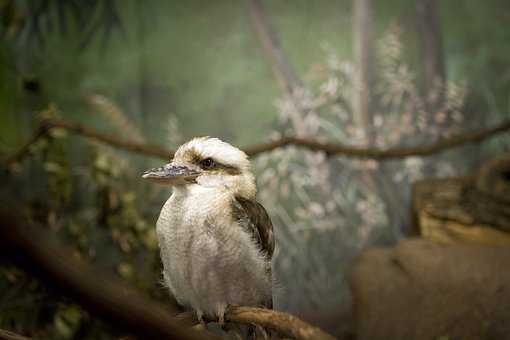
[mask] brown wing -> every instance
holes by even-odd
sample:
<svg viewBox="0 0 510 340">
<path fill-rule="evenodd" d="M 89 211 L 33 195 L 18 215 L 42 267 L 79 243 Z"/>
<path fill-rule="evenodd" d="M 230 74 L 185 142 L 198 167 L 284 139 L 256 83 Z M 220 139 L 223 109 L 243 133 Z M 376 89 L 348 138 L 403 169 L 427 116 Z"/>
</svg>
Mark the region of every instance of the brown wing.
<svg viewBox="0 0 510 340">
<path fill-rule="evenodd" d="M 241 226 L 251 235 L 252 235 L 262 251 L 266 253 L 268 260 L 272 258 L 275 246 L 275 242 L 273 232 L 273 225 L 264 207 L 256 201 L 240 197 L 235 197 L 233 204 L 234 217 L 236 218 Z"/>
</svg>

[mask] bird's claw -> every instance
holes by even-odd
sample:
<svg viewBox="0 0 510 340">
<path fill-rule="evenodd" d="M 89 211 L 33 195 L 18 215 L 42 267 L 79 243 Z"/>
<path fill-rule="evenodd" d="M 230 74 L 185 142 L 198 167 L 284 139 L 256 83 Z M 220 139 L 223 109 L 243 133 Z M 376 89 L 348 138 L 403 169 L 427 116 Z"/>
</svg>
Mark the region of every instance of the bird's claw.
<svg viewBox="0 0 510 340">
<path fill-rule="evenodd" d="M 218 323 L 223 330 L 225 330 L 225 314 L 227 307 L 228 306 L 221 306 L 218 310 Z"/>
<path fill-rule="evenodd" d="M 255 325 L 256 329 L 256 335 L 258 332 L 258 338 L 266 340 L 269 340 L 270 338 L 269 334 L 268 333 L 265 328 L 259 325 Z"/>
<path fill-rule="evenodd" d="M 225 327 L 225 319 L 224 314 L 220 314 L 222 315 L 219 315 L 218 320 L 219 325 L 223 328 Z"/>
<path fill-rule="evenodd" d="M 197 318 L 199 322 L 199 325 L 205 329 L 207 329 L 207 325 L 203 317 L 203 312 L 199 311 L 195 312 L 197 313 Z"/>
</svg>

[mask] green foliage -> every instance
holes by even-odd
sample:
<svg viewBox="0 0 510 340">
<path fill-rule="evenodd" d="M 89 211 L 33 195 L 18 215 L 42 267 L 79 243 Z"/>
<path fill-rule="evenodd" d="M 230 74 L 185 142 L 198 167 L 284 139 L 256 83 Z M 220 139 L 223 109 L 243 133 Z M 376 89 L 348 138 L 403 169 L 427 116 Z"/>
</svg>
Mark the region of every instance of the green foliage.
<svg viewBox="0 0 510 340">
<path fill-rule="evenodd" d="M 40 190 L 35 190 L 25 211 L 28 220 L 58 237 L 64 243 L 74 249 L 74 254 L 118 275 L 147 294 L 160 300 L 168 299 L 166 291 L 160 284 L 160 266 L 154 224 L 155 213 L 148 211 L 140 198 L 158 194 L 158 192 L 147 193 L 146 188 L 136 184 L 139 175 L 129 170 L 129 162 L 124 156 L 108 148 L 92 143 L 86 148 L 90 151 L 81 167 L 71 166 L 73 146 L 69 144 L 68 135 L 63 130 L 53 130 L 47 138 L 42 139 L 32 146 L 31 152 L 34 158 L 29 163 L 32 175 L 37 174 Z M 110 330 L 57 292 L 49 291 L 37 281 L 11 266 L 5 265 L 0 267 L 0 291 L 5 292 L 0 299 L 0 328 L 16 330 L 24 334 L 51 339 L 95 339 L 107 336 Z M 51 104 L 48 109 L 41 113 L 41 118 L 56 118 L 60 112 Z M 21 185 L 30 187 L 34 182 L 26 181 Z"/>
<path fill-rule="evenodd" d="M 84 47 L 89 43 L 93 36 L 101 34 L 104 40 L 108 39 L 113 29 L 122 29 L 115 0 L 96 0 L 88 1 L 60 0 L 43 0 L 21 1 L 5 0 L 0 2 L 0 32 L 5 38 L 20 41 L 30 46 L 35 43 L 44 44 L 49 35 L 57 31 L 62 35 L 73 34 L 80 37 L 80 46 Z"/>
</svg>

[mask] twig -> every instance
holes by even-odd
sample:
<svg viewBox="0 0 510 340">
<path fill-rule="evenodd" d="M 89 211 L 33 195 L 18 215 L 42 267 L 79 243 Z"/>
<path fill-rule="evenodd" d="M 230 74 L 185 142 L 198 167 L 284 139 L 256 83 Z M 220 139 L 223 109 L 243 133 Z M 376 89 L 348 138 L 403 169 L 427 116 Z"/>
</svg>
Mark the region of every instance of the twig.
<svg viewBox="0 0 510 340">
<path fill-rule="evenodd" d="M 49 128 L 61 128 L 85 137 L 88 137 L 103 143 L 137 153 L 146 154 L 144 155 L 154 156 L 167 159 L 172 156 L 174 152 L 159 146 L 133 141 L 133 140 L 107 133 L 97 131 L 85 125 L 61 119 L 53 119 L 42 122 L 43 126 L 47 126 Z"/>
<path fill-rule="evenodd" d="M 32 146 L 40 139 L 47 136 L 49 128 L 41 124 L 34 132 L 28 141 L 20 147 L 13 154 L 9 156 L 5 159 L 5 163 L 9 165 L 14 163 L 19 162 L 28 155 Z"/>
<path fill-rule="evenodd" d="M 30 340 L 31 338 L 20 335 L 6 330 L 0 329 L 0 340 Z"/>
<path fill-rule="evenodd" d="M 343 156 L 378 160 L 382 161 L 415 156 L 426 156 L 435 154 L 469 143 L 476 143 L 510 131 L 510 121 L 506 121 L 494 127 L 467 132 L 441 139 L 434 143 L 426 145 L 388 149 L 366 148 L 347 145 L 339 143 L 325 143 L 314 140 L 294 137 L 283 137 L 271 142 L 255 144 L 242 149 L 250 156 L 254 156 L 280 148 L 292 145 L 315 151 L 325 152 L 329 156 Z M 51 128 L 62 128 L 81 136 L 86 137 L 105 144 L 133 152 L 168 160 L 173 157 L 174 150 L 168 149 L 155 145 L 136 142 L 111 134 L 103 133 L 81 124 L 60 119 L 56 120 L 44 121 L 27 143 L 26 143 L 4 161 L 8 164 L 19 162 L 28 154 L 30 147 L 42 137 L 46 135 Z"/>
<path fill-rule="evenodd" d="M 415 20 L 417 25 L 418 41 L 419 39 L 423 78 L 423 84 L 425 103 L 429 112 L 433 112 L 443 105 L 447 91 L 447 82 L 445 81 L 446 69 L 443 47 L 443 38 L 441 32 L 441 22 L 438 7 L 438 2 L 435 0 L 416 0 L 416 15 Z"/>
<path fill-rule="evenodd" d="M 5 163 L 9 165 L 23 160 L 29 153 L 31 147 L 40 139 L 47 136 L 52 128 L 60 128 L 81 136 L 86 137 L 105 144 L 129 151 L 155 157 L 166 159 L 170 159 L 175 151 L 169 150 L 159 146 L 133 141 L 116 135 L 100 132 L 83 124 L 73 122 L 61 119 L 48 119 L 43 121 L 29 140 L 15 152 L 10 156 L 5 159 Z"/>
<path fill-rule="evenodd" d="M 366 140 L 368 145 L 373 145 L 375 137 L 372 120 L 373 110 L 375 104 L 373 95 L 375 74 L 374 56 L 375 52 L 373 2 L 372 0 L 355 0 L 353 6 L 353 49 L 355 65 L 354 79 L 355 89 L 353 93 L 353 117 L 358 126 L 364 129 Z M 365 172 L 368 177 L 373 177 L 369 172 Z"/>
<path fill-rule="evenodd" d="M 297 88 L 302 87 L 302 83 L 288 62 L 284 54 L 277 35 L 272 28 L 260 0 L 249 0 L 248 2 L 250 15 L 251 16 L 254 29 L 261 44 L 262 49 L 272 69 L 274 77 L 275 77 L 278 83 L 287 94 L 292 95 Z"/>
<path fill-rule="evenodd" d="M 126 284 L 94 269 L 88 264 L 72 256 L 71 252 L 64 249 L 49 240 L 46 235 L 34 228 L 22 225 L 10 214 L 0 210 L 0 246 L 2 250 L 1 256 L 6 257 L 25 270 L 37 276 L 45 283 L 51 286 L 61 295 L 67 295 L 96 315 L 111 322 L 122 330 L 128 331 L 142 339 L 181 339 L 185 340 L 218 339 L 213 335 L 196 332 L 185 326 L 170 314 L 168 310 L 171 306 L 164 307 L 159 304 L 146 299 Z M 173 309 L 174 314 L 178 313 L 177 308 Z"/>
</svg>

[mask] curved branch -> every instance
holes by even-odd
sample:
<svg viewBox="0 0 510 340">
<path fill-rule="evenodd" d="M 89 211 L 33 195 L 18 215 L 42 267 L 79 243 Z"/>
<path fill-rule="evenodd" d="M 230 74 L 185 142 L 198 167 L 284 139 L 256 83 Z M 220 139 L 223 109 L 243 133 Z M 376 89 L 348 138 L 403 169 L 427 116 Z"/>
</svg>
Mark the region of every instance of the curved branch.
<svg viewBox="0 0 510 340">
<path fill-rule="evenodd" d="M 29 140 L 10 156 L 5 159 L 5 163 L 9 165 L 15 163 L 22 161 L 30 152 L 31 147 L 40 139 L 48 136 L 51 129 L 56 128 L 60 128 L 70 132 L 93 140 L 108 145 L 132 152 L 165 159 L 170 159 L 175 151 L 164 148 L 160 146 L 133 141 L 119 136 L 98 131 L 90 127 L 83 124 L 77 123 L 62 119 L 48 119 L 42 121 L 39 126 Z"/>
<path fill-rule="evenodd" d="M 485 129 L 462 133 L 457 135 L 441 139 L 436 142 L 431 144 L 411 147 L 405 147 L 389 149 L 365 148 L 347 145 L 339 143 L 325 143 L 314 140 L 292 137 L 283 137 L 272 142 L 257 144 L 243 149 L 249 156 L 253 156 L 279 148 L 286 146 L 293 145 L 305 148 L 314 151 L 319 151 L 324 152 L 329 156 L 345 156 L 361 158 L 367 158 L 379 160 L 385 160 L 415 156 L 426 156 L 434 154 L 469 143 L 481 142 L 498 134 L 510 131 L 510 121 L 506 121 L 494 127 Z"/>
<path fill-rule="evenodd" d="M 253 26 L 267 60 L 271 67 L 274 76 L 278 83 L 287 94 L 290 95 L 298 88 L 302 87 L 301 79 L 300 80 L 287 59 L 279 41 L 278 36 L 271 26 L 263 6 L 260 0 L 249 0 L 248 5 L 250 16 L 252 20 Z"/>
<path fill-rule="evenodd" d="M 233 306 L 227 309 L 226 318 L 227 320 L 232 322 L 244 324 L 258 324 L 264 327 L 275 330 L 285 335 L 291 336 L 301 340 L 332 340 L 336 338 L 318 328 L 310 325 L 297 317 L 286 313 L 267 309 L 239 306 Z"/>
<path fill-rule="evenodd" d="M 416 156 L 426 156 L 436 154 L 469 143 L 476 143 L 510 131 L 510 121 L 506 121 L 491 128 L 482 129 L 458 134 L 450 137 L 440 139 L 432 144 L 389 149 L 367 148 L 352 146 L 340 143 L 327 143 L 314 140 L 287 136 L 270 142 L 256 144 L 242 148 L 249 156 L 254 156 L 280 148 L 292 145 L 304 148 L 313 151 L 324 152 L 329 156 L 342 156 L 373 159 L 381 161 Z M 41 138 L 47 135 L 51 128 L 61 128 L 73 133 L 105 144 L 132 152 L 169 160 L 173 157 L 174 150 L 151 144 L 137 142 L 112 134 L 104 133 L 82 124 L 60 119 L 51 119 L 43 122 L 30 139 L 12 155 L 4 161 L 8 164 L 19 162 L 28 155 L 31 145 L 35 143 Z"/>
<path fill-rule="evenodd" d="M 71 132 L 103 143 L 112 146 L 127 150 L 132 152 L 168 159 L 173 156 L 174 151 L 166 149 L 160 146 L 146 143 L 133 141 L 129 139 L 112 134 L 100 132 L 83 124 L 73 122 L 61 119 L 50 119 L 42 122 L 42 126 L 47 130 L 54 128 L 61 128 Z"/>
<path fill-rule="evenodd" d="M 275 331 L 282 335 L 294 338 L 300 340 L 334 340 L 334 337 L 318 328 L 303 321 L 299 318 L 290 314 L 283 312 L 262 308 L 243 306 L 229 306 L 225 314 L 225 319 L 233 323 L 249 325 L 256 324 Z M 198 323 L 195 313 L 189 312 L 184 312 L 177 315 L 176 318 L 185 324 L 190 326 Z M 206 320 L 210 322 L 216 322 L 216 320 Z"/>
<path fill-rule="evenodd" d="M 197 323 L 195 313 L 180 313 L 174 308 L 174 317 L 160 305 L 146 299 L 124 283 L 105 274 L 99 272 L 86 263 L 73 257 L 70 252 L 55 244 L 39 231 L 31 227 L 19 224 L 13 216 L 0 210 L 0 245 L 4 251 L 2 254 L 26 270 L 36 275 L 47 284 L 57 289 L 61 295 L 68 295 L 86 308 L 111 321 L 122 329 L 130 331 L 144 339 L 162 339 L 167 338 L 196 340 L 205 338 L 210 339 L 218 339 L 215 335 L 206 331 L 198 332 L 188 328 Z M 244 324 L 257 324 L 302 340 L 333 340 L 332 336 L 317 328 L 306 323 L 294 316 L 281 312 L 260 308 L 235 306 L 228 309 L 225 316 L 229 322 Z"/>
</svg>

